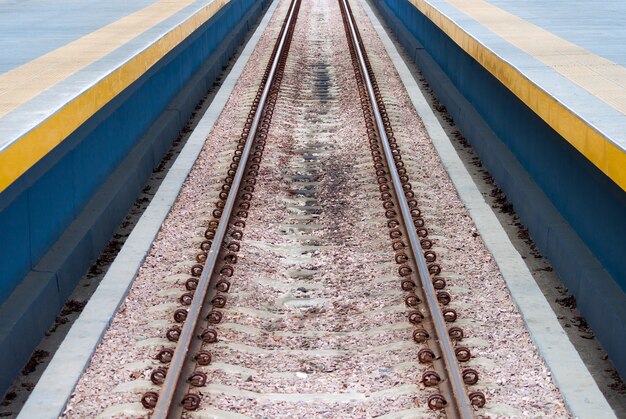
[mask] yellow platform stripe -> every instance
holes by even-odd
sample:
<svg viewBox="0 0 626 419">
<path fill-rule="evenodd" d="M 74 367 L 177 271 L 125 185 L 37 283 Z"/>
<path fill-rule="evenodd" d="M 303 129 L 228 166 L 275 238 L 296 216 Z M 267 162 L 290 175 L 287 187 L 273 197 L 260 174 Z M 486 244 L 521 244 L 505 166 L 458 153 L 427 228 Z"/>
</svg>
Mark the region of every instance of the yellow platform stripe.
<svg viewBox="0 0 626 419">
<path fill-rule="evenodd" d="M 4 190 L 105 105 L 140 77 L 150 68 L 226 5 L 231 0 L 215 0 L 210 4 L 204 7 L 155 42 L 146 49 L 115 70 L 89 89 L 85 91 L 0 153 L 0 192 Z M 92 60 L 83 60 L 80 64 L 75 66 L 67 62 L 73 60 L 77 44 L 73 43 L 52 52 L 53 59 L 50 65 L 60 61 L 59 71 L 65 71 L 64 76 L 53 77 L 50 87 L 99 58 L 103 56 L 144 31 L 162 21 L 193 2 L 168 0 L 159 2 L 124 18 L 98 31 L 98 37 L 94 40 L 99 43 L 99 50 L 89 55 Z M 44 68 L 41 61 L 35 60 L 30 68 L 28 63 L 0 77 L 0 86 L 6 88 L 6 84 L 21 71 L 23 77 Z M 92 49 L 95 32 L 77 41 L 78 45 L 87 50 Z M 28 100 L 28 96 L 18 96 L 16 100 L 6 100 L 7 91 L 0 98 L 0 102 L 21 104 L 20 100 Z M 41 81 L 35 94 L 46 88 L 45 82 Z M 110 43 L 100 38 L 113 37 L 116 42 Z M 67 53 L 67 46 L 73 54 Z M 30 79 L 37 79 L 36 73 Z M 130 32 L 135 34 L 129 37 Z"/>
<path fill-rule="evenodd" d="M 626 152 L 617 146 L 608 138 L 585 121 L 579 116 L 559 102 L 551 95 L 535 84 L 521 73 L 517 68 L 505 61 L 478 41 L 426 0 L 410 0 L 413 5 L 467 53 L 476 60 L 540 117 L 612 180 L 622 189 L 626 191 Z"/>
<path fill-rule="evenodd" d="M 626 114 L 626 68 L 614 62 L 593 53 L 553 34 L 519 17 L 505 11 L 483 0 L 445 0 L 465 14 L 475 19 L 488 29 L 508 42 L 543 63 L 593 95 L 622 114 Z"/>
</svg>

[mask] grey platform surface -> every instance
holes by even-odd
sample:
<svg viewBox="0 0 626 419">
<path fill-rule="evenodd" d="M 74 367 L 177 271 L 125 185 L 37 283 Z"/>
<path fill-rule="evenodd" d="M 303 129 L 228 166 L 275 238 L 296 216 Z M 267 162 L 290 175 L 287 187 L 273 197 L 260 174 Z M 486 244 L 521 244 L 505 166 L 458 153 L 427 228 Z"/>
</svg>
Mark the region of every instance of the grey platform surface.
<svg viewBox="0 0 626 419">
<path fill-rule="evenodd" d="M 488 2 L 520 17 L 560 37 L 622 66 L 626 66 L 626 1 L 618 0 L 571 0 L 565 1 L 529 0 L 488 0 Z"/>
<path fill-rule="evenodd" d="M 71 42 L 144 7 L 158 0 L 109 0 L 105 2 L 97 0 L 68 0 L 60 1 L 38 0 L 20 1 L 0 0 L 0 74 L 11 70 L 51 51 L 66 45 Z"/>
</svg>

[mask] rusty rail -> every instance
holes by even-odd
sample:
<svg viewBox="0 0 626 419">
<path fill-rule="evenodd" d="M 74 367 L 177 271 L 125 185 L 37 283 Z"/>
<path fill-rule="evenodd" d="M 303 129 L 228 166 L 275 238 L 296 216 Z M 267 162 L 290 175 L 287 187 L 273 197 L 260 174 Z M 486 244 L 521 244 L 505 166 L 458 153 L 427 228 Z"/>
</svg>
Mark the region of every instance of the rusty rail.
<svg viewBox="0 0 626 419">
<path fill-rule="evenodd" d="M 275 80 L 280 63 L 284 63 L 288 48 L 288 39 L 292 34 L 299 7 L 300 0 L 293 0 L 288 11 L 272 56 L 267 77 L 264 77 L 261 95 L 253 102 L 254 117 L 248 121 L 244 130 L 247 134 L 245 145 L 236 152 L 237 169 L 232 177 L 227 198 L 219 210 L 219 220 L 198 279 L 187 312 L 180 314 L 184 324 L 181 330 L 176 330 L 176 350 L 168 354 L 169 368 L 157 370 L 163 385 L 159 394 L 150 391 L 143 396 L 142 403 L 147 407 L 154 407 L 151 418 L 163 419 L 171 417 L 180 417 L 181 411 L 185 404 L 187 409 L 193 410 L 199 406 L 200 401 L 197 395 L 189 394 L 182 398 L 181 379 L 183 372 L 190 369 L 189 363 L 193 361 L 190 352 L 200 317 L 207 311 L 206 302 L 215 292 L 215 270 L 235 205 L 239 198 L 240 188 L 258 131 L 266 132 L 268 127 L 259 128 L 270 93 Z M 186 380 L 194 385 L 194 380 L 204 383 L 201 374 Z M 200 335 L 199 339 L 206 341 L 209 337 Z M 198 363 L 202 364 L 202 359 L 195 359 Z M 209 353 L 207 362 L 211 362 Z M 203 358 L 208 355 L 203 353 Z"/>
<path fill-rule="evenodd" d="M 439 306 L 442 296 L 449 301 L 449 294 L 436 291 L 432 281 L 428 263 L 421 250 L 423 245 L 414 227 L 414 217 L 411 213 L 416 211 L 415 205 L 410 206 L 405 196 L 410 189 L 406 188 L 408 181 L 403 182 L 397 168 L 401 167 L 406 179 L 406 171 L 400 163 L 398 147 L 391 148 L 387 132 L 391 131 L 388 117 L 381 115 L 382 98 L 375 88 L 376 82 L 372 82 L 373 73 L 353 15 L 347 0 L 338 0 L 343 16 L 349 43 L 354 57 L 356 55 L 362 81 L 365 86 L 375 121 L 375 127 L 368 126 L 368 131 L 374 127 L 382 145 L 387 167 L 392 180 L 394 194 L 400 209 L 404 230 L 409 240 L 411 255 L 416 266 L 420 284 L 436 334 L 436 339 L 447 378 L 442 380 L 435 371 L 426 371 L 422 379 L 426 385 L 438 384 L 445 394 L 437 394 L 430 397 L 428 403 L 431 408 L 445 408 L 448 417 L 474 418 L 473 405 L 480 406 L 484 405 L 484 395 L 479 392 L 473 392 L 468 395 L 464 383 L 474 383 L 478 378 L 477 371 L 470 369 L 461 370 L 456 360 L 466 360 L 470 358 L 469 349 L 461 347 L 454 348 L 449 336 L 451 332 L 463 334 L 458 328 L 453 328 L 449 331 L 446 325 L 446 320 Z M 420 362 L 433 362 L 437 356 L 429 349 L 422 349 L 418 355 Z M 447 314 L 456 317 L 456 313 L 450 309 L 443 309 Z M 400 268 L 400 274 L 403 275 L 402 269 L 409 275 L 410 267 Z M 428 340 L 428 333 L 424 330 L 421 339 Z M 417 300 L 410 304 L 407 299 L 407 305 L 416 306 Z M 403 288 L 411 281 L 403 281 Z M 402 234 L 398 230 L 397 237 Z M 432 251 L 428 256 L 435 255 Z"/>
</svg>

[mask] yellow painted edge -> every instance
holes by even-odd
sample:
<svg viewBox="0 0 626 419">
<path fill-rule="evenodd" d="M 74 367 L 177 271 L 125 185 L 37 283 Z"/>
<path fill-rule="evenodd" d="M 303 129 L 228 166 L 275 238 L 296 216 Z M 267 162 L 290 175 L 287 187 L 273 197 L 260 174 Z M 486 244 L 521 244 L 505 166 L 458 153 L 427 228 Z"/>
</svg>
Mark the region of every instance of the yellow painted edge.
<svg viewBox="0 0 626 419">
<path fill-rule="evenodd" d="M 476 60 L 510 90 L 532 110 L 612 180 L 623 190 L 626 191 L 626 153 L 614 144 L 604 135 L 598 131 L 577 115 L 560 103 L 552 96 L 528 79 L 517 69 L 499 57 L 425 0 L 409 0 L 413 5 L 467 53 Z"/>
<path fill-rule="evenodd" d="M 140 77 L 150 68 L 226 5 L 231 0 L 216 0 L 204 7 L 133 58 L 67 104 L 0 153 L 0 192 L 2 192 L 55 147 L 63 141 L 82 124 Z"/>
</svg>

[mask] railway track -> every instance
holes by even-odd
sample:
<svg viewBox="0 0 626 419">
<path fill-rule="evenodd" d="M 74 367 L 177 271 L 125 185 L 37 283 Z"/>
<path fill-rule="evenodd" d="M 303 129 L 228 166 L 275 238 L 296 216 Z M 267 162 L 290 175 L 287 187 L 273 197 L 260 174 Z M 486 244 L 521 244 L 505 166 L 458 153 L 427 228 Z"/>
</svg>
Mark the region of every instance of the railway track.
<svg viewBox="0 0 626 419">
<path fill-rule="evenodd" d="M 346 55 L 350 54 L 360 111 L 354 121 L 366 135 L 371 156 L 368 182 L 373 182 L 387 229 L 388 241 L 386 253 L 395 263 L 396 281 L 402 291 L 393 295 L 405 305 L 403 316 L 410 325 L 413 342 L 409 351 L 420 364 L 421 375 L 412 377 L 413 383 L 407 383 L 407 392 L 435 411 L 444 411 L 447 417 L 473 418 L 475 408 L 485 405 L 485 395 L 479 391 L 468 391 L 467 387 L 478 382 L 478 371 L 461 366 L 471 358 L 470 349 L 461 344 L 465 331 L 453 325 L 457 317 L 456 311 L 448 307 L 452 297 L 445 290 L 445 280 L 439 276 L 441 270 L 414 192 L 364 45 L 347 0 L 339 0 L 338 4 L 345 31 Z M 162 348 L 155 357 L 164 365 L 152 371 L 151 379 L 161 390 L 143 393 L 142 404 L 152 411 L 152 418 L 180 417 L 202 408 L 211 398 L 203 390 L 212 383 L 207 367 L 220 356 L 219 344 L 222 333 L 220 326 L 225 317 L 225 308 L 236 298 L 236 271 L 248 224 L 255 223 L 249 217 L 263 172 L 262 161 L 268 142 L 273 117 L 277 114 L 282 85 L 302 0 L 292 0 L 225 178 L 193 267 L 185 284 L 186 289 L 179 299 L 182 306 L 172 314 L 177 325 L 166 330 L 167 339 L 176 343 L 176 349 Z M 322 212 L 341 211 L 322 200 L 343 189 L 336 187 L 320 191 L 325 178 L 333 178 L 326 170 L 333 167 L 332 149 L 336 146 L 327 139 L 342 127 L 332 125 L 324 110 L 335 100 L 328 60 L 310 64 L 309 70 L 315 82 L 309 93 L 317 100 L 301 123 L 322 127 L 318 139 L 295 140 L 290 155 L 297 158 L 296 164 L 287 164 L 283 171 L 289 181 L 288 196 L 293 200 L 291 208 L 295 222 L 281 227 L 286 233 L 297 234 L 301 253 L 313 254 L 323 248 L 321 236 L 315 234 Z M 311 278 L 317 269 L 298 269 L 292 277 Z M 296 338 L 310 346 L 309 338 L 319 335 L 309 333 Z M 302 103 L 310 101 L 306 93 L 294 89 L 293 94 L 307 96 Z M 346 166 L 336 167 L 337 171 L 350 167 L 347 161 Z"/>
<path fill-rule="evenodd" d="M 405 278 L 402 282 L 402 289 L 415 292 L 415 297 L 409 294 L 406 299 L 408 307 L 417 308 L 422 301 L 429 309 L 426 317 L 422 309 L 409 312 L 409 320 L 418 325 L 413 334 L 415 341 L 426 346 L 420 349 L 417 355 L 420 362 L 433 365 L 433 369 L 429 369 L 422 374 L 422 381 L 426 386 L 439 385 L 441 392 L 430 396 L 427 401 L 431 409 L 445 409 L 450 417 L 473 418 L 472 405 L 482 407 L 485 403 L 485 395 L 478 391 L 467 394 L 464 384 L 475 384 L 478 380 L 478 372 L 470 367 L 462 370 L 457 363 L 468 361 L 471 357 L 470 349 L 462 346 L 456 346 L 451 342 L 463 340 L 463 330 L 457 327 L 448 328 L 446 323 L 456 321 L 457 314 L 453 309 L 445 308 L 452 298 L 446 291 L 435 291 L 435 282 L 440 290 L 443 286 L 439 279 L 434 282 L 431 278 L 441 272 L 440 266 L 435 264 L 436 256 L 423 221 L 398 145 L 393 136 L 393 130 L 385 109 L 384 100 L 378 89 L 377 82 L 347 0 L 339 0 L 352 56 L 373 158 L 381 196 L 388 220 L 389 234 L 393 244 L 399 275 Z M 416 278 L 408 279 L 414 271 Z M 389 188 L 389 178 L 393 188 Z"/>
</svg>

